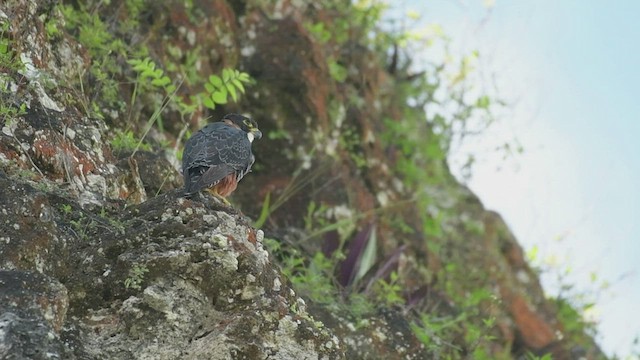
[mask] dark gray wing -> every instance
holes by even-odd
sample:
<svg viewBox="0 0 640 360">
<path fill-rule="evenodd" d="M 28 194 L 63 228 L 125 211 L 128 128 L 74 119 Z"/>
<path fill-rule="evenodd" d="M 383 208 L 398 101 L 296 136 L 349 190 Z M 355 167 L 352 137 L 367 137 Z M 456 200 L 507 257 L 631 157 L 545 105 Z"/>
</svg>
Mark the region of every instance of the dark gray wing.
<svg viewBox="0 0 640 360">
<path fill-rule="evenodd" d="M 238 181 L 249 171 L 254 161 L 254 157 L 251 151 L 251 144 L 248 139 L 246 132 L 223 123 L 219 122 L 208 125 L 196 133 L 186 142 L 183 154 L 183 174 L 186 194 L 191 194 L 212 186 L 216 184 L 229 174 L 235 174 Z"/>
</svg>

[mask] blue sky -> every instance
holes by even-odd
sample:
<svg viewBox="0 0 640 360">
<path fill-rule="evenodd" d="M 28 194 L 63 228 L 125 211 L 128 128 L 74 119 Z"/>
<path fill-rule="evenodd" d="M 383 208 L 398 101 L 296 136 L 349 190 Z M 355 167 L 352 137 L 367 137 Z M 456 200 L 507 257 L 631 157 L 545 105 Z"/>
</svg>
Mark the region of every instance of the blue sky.
<svg viewBox="0 0 640 360">
<path fill-rule="evenodd" d="M 539 248 L 539 261 L 560 270 L 571 269 L 564 278 L 577 286 L 580 291 L 596 294 L 597 307 L 588 315 L 599 318 L 599 342 L 607 354 L 629 355 L 633 338 L 640 333 L 640 234 L 640 44 L 640 1 L 542 0 L 493 1 L 471 0 L 433 0 L 417 2 L 404 1 L 396 10 L 417 10 L 425 23 L 439 23 L 452 40 L 451 50 L 459 55 L 478 49 L 481 56 L 477 67 L 482 74 L 494 76 L 500 95 L 513 104 L 498 124 L 483 137 L 468 142 L 458 150 L 459 156 L 473 151 L 480 159 L 469 185 L 481 198 L 485 206 L 502 214 L 525 249 Z M 485 150 L 515 138 L 524 146 L 524 154 L 505 161 L 500 154 Z M 543 277 L 544 286 L 550 294 L 558 293 L 557 283 L 551 275 Z M 595 291 L 604 280 L 612 284 L 605 291 Z M 597 274 L 599 280 L 591 282 L 591 273 Z"/>
</svg>

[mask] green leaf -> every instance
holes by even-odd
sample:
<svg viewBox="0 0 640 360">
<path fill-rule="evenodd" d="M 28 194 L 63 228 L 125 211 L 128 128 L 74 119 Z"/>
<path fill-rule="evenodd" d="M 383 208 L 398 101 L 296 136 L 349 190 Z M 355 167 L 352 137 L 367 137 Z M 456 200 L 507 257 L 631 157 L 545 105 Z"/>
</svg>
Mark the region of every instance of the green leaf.
<svg viewBox="0 0 640 360">
<path fill-rule="evenodd" d="M 229 83 L 227 83 L 226 86 L 226 88 L 231 96 L 234 102 L 237 102 L 237 94 L 236 89 L 233 84 Z"/>
<path fill-rule="evenodd" d="M 162 76 L 164 77 L 157 78 L 151 81 L 151 84 L 155 86 L 162 87 L 164 87 L 172 82 L 171 81 L 167 76 Z"/>
<path fill-rule="evenodd" d="M 203 105 L 210 109 L 215 109 L 215 104 L 211 98 L 205 98 L 203 101 Z"/>
<path fill-rule="evenodd" d="M 227 83 L 231 77 L 232 73 L 232 72 L 230 69 L 226 68 L 224 68 L 222 72 L 222 78 L 224 83 Z"/>
<path fill-rule="evenodd" d="M 149 78 L 158 78 L 157 73 L 153 68 L 147 68 L 143 70 L 140 75 L 142 79 Z"/>
<path fill-rule="evenodd" d="M 214 92 L 216 90 L 214 86 L 210 83 L 205 83 L 204 86 L 206 90 L 209 94 Z"/>
<path fill-rule="evenodd" d="M 243 85 L 239 80 L 234 78 L 234 79 L 231 80 L 232 84 L 235 85 L 235 86 L 240 92 L 244 94 L 245 93 L 245 89 Z"/>
<path fill-rule="evenodd" d="M 329 71 L 332 78 L 337 81 L 341 83 L 345 81 L 346 79 L 348 74 L 346 68 L 339 64 L 334 60 L 334 61 L 329 62 Z"/>
<path fill-rule="evenodd" d="M 221 78 L 219 76 L 215 75 L 211 75 L 209 78 L 209 83 L 210 83 L 217 88 L 221 88 L 223 86 L 223 82 Z"/>
<path fill-rule="evenodd" d="M 255 228 L 259 228 L 264 224 L 268 217 L 270 213 L 270 193 L 269 191 L 266 195 L 265 199 L 263 202 L 261 212 L 259 218 L 255 221 L 253 225 Z"/>
<path fill-rule="evenodd" d="M 368 241 L 364 250 L 358 263 L 358 268 L 353 281 L 355 283 L 365 275 L 374 265 L 376 261 L 377 255 L 376 249 L 377 247 L 377 241 L 376 230 L 375 226 L 372 226 Z"/>
<path fill-rule="evenodd" d="M 483 109 L 488 109 L 488 108 L 490 104 L 490 99 L 489 97 L 485 95 L 486 96 L 482 96 L 476 100 L 476 107 Z"/>
<path fill-rule="evenodd" d="M 227 90 L 223 88 L 211 94 L 211 98 L 215 103 L 220 104 L 226 104 L 227 102 Z"/>
<path fill-rule="evenodd" d="M 180 110 L 179 110 L 181 114 L 191 114 L 195 112 L 197 108 L 198 104 L 194 102 L 194 103 L 189 104 L 185 102 L 180 102 L 179 105 Z"/>
<path fill-rule="evenodd" d="M 139 71 L 137 72 L 152 71 L 155 69 L 155 63 L 150 60 L 152 59 L 148 58 L 146 58 L 143 60 L 135 66 L 134 65 L 134 70 Z"/>
</svg>

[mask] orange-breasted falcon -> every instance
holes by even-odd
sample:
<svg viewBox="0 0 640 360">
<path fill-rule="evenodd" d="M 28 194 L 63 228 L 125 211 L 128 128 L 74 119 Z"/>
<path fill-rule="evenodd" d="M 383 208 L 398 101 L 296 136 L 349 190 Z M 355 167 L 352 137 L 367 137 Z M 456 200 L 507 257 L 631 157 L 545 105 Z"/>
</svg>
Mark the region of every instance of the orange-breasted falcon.
<svg viewBox="0 0 640 360">
<path fill-rule="evenodd" d="M 225 198 L 235 190 L 239 181 L 249 172 L 255 160 L 251 147 L 253 140 L 262 138 L 262 134 L 259 130 L 255 121 L 239 114 L 226 114 L 221 121 L 206 125 L 187 140 L 183 151 L 182 168 L 184 180 L 185 195 L 190 195 L 205 190 L 228 204 Z"/>
</svg>

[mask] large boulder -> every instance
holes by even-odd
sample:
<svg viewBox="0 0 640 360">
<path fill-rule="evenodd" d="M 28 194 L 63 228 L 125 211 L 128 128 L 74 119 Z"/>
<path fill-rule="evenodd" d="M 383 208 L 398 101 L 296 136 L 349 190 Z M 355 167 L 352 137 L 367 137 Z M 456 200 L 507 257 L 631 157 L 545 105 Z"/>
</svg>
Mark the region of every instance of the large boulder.
<svg viewBox="0 0 640 360">
<path fill-rule="evenodd" d="M 0 349 L 4 354 L 22 354 L 22 358 L 43 359 L 50 355 L 62 358 L 159 359 L 224 359 L 233 358 L 262 359 L 268 357 L 310 359 L 343 359 L 344 345 L 334 334 L 308 314 L 305 303 L 287 284 L 263 247 L 263 232 L 250 226 L 246 218 L 206 197 L 194 200 L 182 198 L 180 191 L 173 191 L 122 211 L 103 210 L 100 216 L 87 212 L 69 199 L 40 191 L 27 184 L 10 179 L 0 173 L 0 211 L 3 215 L 0 248 L 0 267 L 7 270 L 0 271 L 0 325 L 3 330 Z"/>
</svg>

